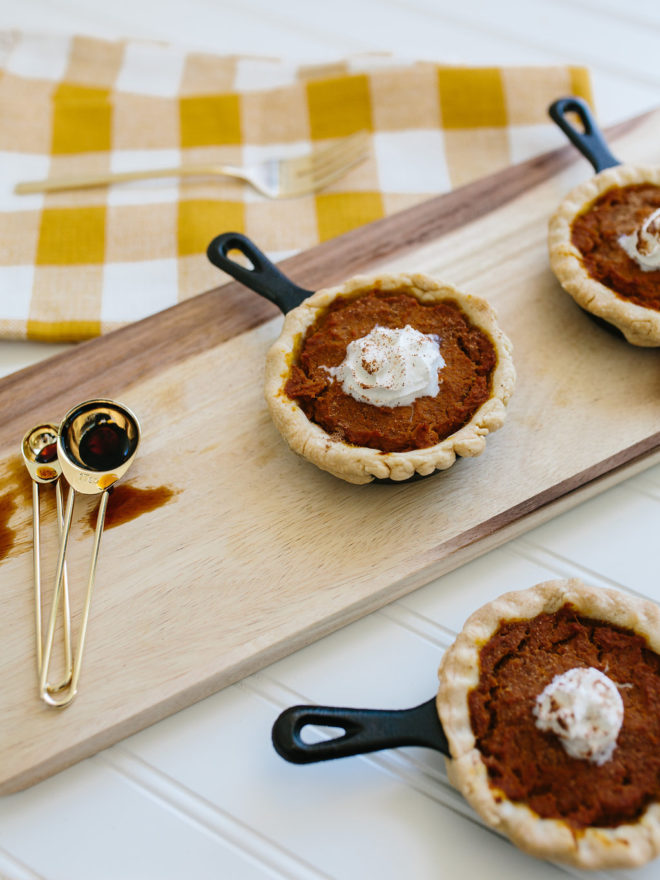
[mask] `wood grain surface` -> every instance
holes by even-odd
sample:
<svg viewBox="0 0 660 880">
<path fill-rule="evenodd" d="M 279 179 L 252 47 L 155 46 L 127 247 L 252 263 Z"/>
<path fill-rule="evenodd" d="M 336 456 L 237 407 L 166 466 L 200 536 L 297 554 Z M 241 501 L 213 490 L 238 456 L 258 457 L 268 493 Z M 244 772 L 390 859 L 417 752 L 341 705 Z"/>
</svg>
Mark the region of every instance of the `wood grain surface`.
<svg viewBox="0 0 660 880">
<path fill-rule="evenodd" d="M 549 270 L 545 240 L 548 217 L 568 189 L 591 173 L 588 164 L 567 147 L 331 241 L 285 262 L 281 268 L 299 284 L 314 289 L 366 270 L 426 271 L 492 301 L 512 342 L 519 379 L 505 427 L 489 439 L 485 454 L 418 483 L 387 486 L 345 484 L 293 455 L 272 426 L 261 393 L 264 356 L 281 323 L 275 308 L 235 282 L 0 381 L 0 433 L 3 590 L 0 599 L 0 794 L 23 788 L 390 601 L 659 459 L 659 351 L 636 349 L 597 326 L 563 292 Z M 113 396 L 130 406 L 142 421 L 143 443 L 127 481 L 135 490 L 151 491 L 160 505 L 122 516 L 119 491 L 114 520 L 103 539 L 79 695 L 69 710 L 49 710 L 37 700 L 33 636 L 30 483 L 18 456 L 21 436 L 36 421 L 58 421 L 69 407 L 91 396 Z M 660 162 L 659 111 L 610 132 L 618 154 L 630 161 Z M 78 504 L 69 559 L 75 634 L 91 545 L 90 502 Z M 52 499 L 44 493 L 44 566 L 52 571 L 56 547 Z"/>
</svg>

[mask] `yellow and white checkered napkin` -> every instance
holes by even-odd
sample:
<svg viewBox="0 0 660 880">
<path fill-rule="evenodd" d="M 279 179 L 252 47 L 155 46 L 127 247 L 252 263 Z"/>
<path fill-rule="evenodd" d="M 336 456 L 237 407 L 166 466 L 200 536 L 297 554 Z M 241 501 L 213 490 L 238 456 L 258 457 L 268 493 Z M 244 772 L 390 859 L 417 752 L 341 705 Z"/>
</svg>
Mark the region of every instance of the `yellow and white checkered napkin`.
<svg viewBox="0 0 660 880">
<path fill-rule="evenodd" d="M 275 60 L 194 53 L 163 44 L 0 32 L 0 336 L 58 341 L 85 339 L 145 316 L 221 283 L 221 277 L 204 256 L 208 242 L 222 231 L 243 231 L 275 260 L 563 143 L 563 138 L 546 117 L 549 102 L 568 93 L 590 98 L 589 76 L 583 68 L 473 68 L 397 62 L 390 58 L 371 56 L 324 68 L 302 68 Z M 295 155 L 364 128 L 371 133 L 371 157 L 320 194 L 286 201 L 268 201 L 240 182 L 216 179 L 154 180 L 67 193 L 20 196 L 13 193 L 16 182 L 56 175 L 166 167 L 189 161 L 246 164 L 269 157 Z"/>
</svg>

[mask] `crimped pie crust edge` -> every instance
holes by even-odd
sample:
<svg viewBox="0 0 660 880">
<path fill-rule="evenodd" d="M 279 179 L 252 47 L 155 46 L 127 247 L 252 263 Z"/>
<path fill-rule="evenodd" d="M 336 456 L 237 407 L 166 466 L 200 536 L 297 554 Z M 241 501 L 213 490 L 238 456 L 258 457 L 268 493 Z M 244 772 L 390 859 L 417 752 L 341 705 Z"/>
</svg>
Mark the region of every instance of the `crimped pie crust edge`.
<svg viewBox="0 0 660 880">
<path fill-rule="evenodd" d="M 581 252 L 571 243 L 571 227 L 576 217 L 601 195 L 613 187 L 624 187 L 632 184 L 645 183 L 660 185 L 660 167 L 625 164 L 604 170 L 571 190 L 549 220 L 548 243 L 551 267 L 562 286 L 582 308 L 616 326 L 631 344 L 644 347 L 660 346 L 660 311 L 640 306 L 620 296 L 588 274 L 583 265 Z"/>
<path fill-rule="evenodd" d="M 515 372 L 510 341 L 498 326 L 495 312 L 485 300 L 463 293 L 452 286 L 420 273 L 391 275 L 357 276 L 341 285 L 317 291 L 286 315 L 281 334 L 269 350 L 266 361 L 264 394 L 275 425 L 293 450 L 326 471 L 351 483 L 364 484 L 378 478 L 404 480 L 416 474 L 427 475 L 438 469 L 446 469 L 453 464 L 457 456 L 477 456 L 484 450 L 487 434 L 500 428 L 505 421 L 506 405 L 515 385 Z M 297 403 L 287 396 L 284 389 L 300 341 L 317 317 L 336 297 L 355 295 L 373 289 L 406 291 L 423 303 L 449 299 L 455 300 L 472 322 L 487 333 L 497 351 L 497 364 L 493 375 L 491 396 L 482 405 L 467 424 L 444 440 L 431 447 L 403 452 L 382 453 L 372 448 L 354 446 L 332 438 L 324 429 L 309 420 Z"/>
<path fill-rule="evenodd" d="M 477 748 L 470 721 L 467 694 L 479 681 L 479 652 L 504 620 L 532 618 L 541 613 L 556 611 L 569 601 L 583 614 L 632 630 L 646 636 L 653 651 L 660 654 L 660 608 L 653 602 L 629 596 L 613 590 L 590 588 L 577 579 L 545 581 L 528 590 L 506 593 L 473 613 L 454 643 L 445 654 L 439 670 L 438 712 L 449 743 L 452 757 L 446 761 L 449 779 L 488 824 L 507 835 L 521 849 L 539 857 L 561 861 L 583 868 L 610 868 L 642 865 L 660 854 L 660 804 L 651 804 L 637 822 L 611 828 L 595 827 L 576 832 L 561 820 L 541 818 L 525 805 L 513 802 L 490 786 L 487 771 Z"/>
</svg>

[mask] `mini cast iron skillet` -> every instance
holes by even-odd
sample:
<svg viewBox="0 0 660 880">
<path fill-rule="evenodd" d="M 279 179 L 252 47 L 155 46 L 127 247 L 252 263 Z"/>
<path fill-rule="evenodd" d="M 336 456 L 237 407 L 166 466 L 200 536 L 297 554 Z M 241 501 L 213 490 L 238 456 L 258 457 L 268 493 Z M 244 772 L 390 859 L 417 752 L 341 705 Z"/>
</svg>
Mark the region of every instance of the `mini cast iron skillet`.
<svg viewBox="0 0 660 880">
<path fill-rule="evenodd" d="M 315 292 L 298 286 L 285 276 L 263 253 L 250 239 L 239 233 L 222 233 L 211 241 L 207 249 L 207 256 L 211 263 L 236 279 L 247 287 L 275 304 L 285 314 L 298 306 Z M 406 479 L 397 481 L 387 478 L 374 478 L 371 483 L 390 484 L 398 484 L 417 481 L 442 472 L 435 469 L 431 474 L 425 475 L 415 473 Z M 228 256 L 230 251 L 237 251 L 247 258 L 253 268 L 246 268 Z"/>
<path fill-rule="evenodd" d="M 441 752 L 447 759 L 447 778 L 489 827 L 503 833 L 520 849 L 535 856 L 590 869 L 639 866 L 660 855 L 660 805 L 654 800 L 641 806 L 644 812 L 610 825 L 612 804 L 601 803 L 604 821 L 586 825 L 577 832 L 561 806 L 542 818 L 527 802 L 526 797 L 509 797 L 489 772 L 489 761 L 473 725 L 470 695 L 483 684 L 482 651 L 508 622 L 519 621 L 527 623 L 572 607 L 573 613 L 631 633 L 647 642 L 653 653 L 660 643 L 660 609 L 650 601 L 620 595 L 617 591 L 587 586 L 576 579 L 544 581 L 528 589 L 508 592 L 479 607 L 469 616 L 453 644 L 447 648 L 438 671 L 438 696 L 416 707 L 401 711 L 299 706 L 286 709 L 274 722 L 271 737 L 276 752 L 290 763 L 305 764 L 403 746 L 422 746 Z M 567 755 L 567 763 L 562 765 L 554 751 L 529 752 L 529 745 L 518 743 L 522 755 L 536 759 L 543 774 L 554 775 L 555 769 L 571 775 L 580 760 Z M 332 728 L 330 740 L 305 742 L 302 735 L 307 724 Z M 499 658 L 491 656 L 496 668 L 513 655 L 525 659 L 503 636 Z M 527 739 L 534 700 L 529 692 L 523 699 L 530 714 L 519 730 Z M 500 699 L 505 702 L 516 686 L 512 679 L 501 680 Z M 553 797 L 553 785 L 543 785 L 543 776 L 538 777 L 533 791 Z M 623 774 L 632 753 L 624 751 L 617 766 Z M 496 717 L 501 707 L 496 697 L 487 710 Z M 611 789 L 595 769 L 595 786 Z M 578 652 L 572 662 L 581 667 L 588 658 Z M 549 654 L 560 650 L 562 630 Z M 500 719 L 508 733 L 515 721 Z M 588 768 L 574 778 L 586 779 L 592 773 Z M 593 801 L 588 792 L 582 807 Z M 626 730 L 636 723 L 631 701 L 633 715 Z M 625 809 L 629 791 L 620 802 Z M 571 629 L 570 618 L 564 624 Z"/>
<path fill-rule="evenodd" d="M 299 287 L 287 278 L 259 249 L 250 239 L 240 233 L 228 232 L 218 236 L 208 245 L 207 256 L 211 263 L 233 277 L 247 287 L 275 304 L 285 315 L 298 307 L 316 292 Z M 416 469 L 411 475 L 401 479 L 393 479 L 389 477 L 373 477 L 369 483 L 399 484 L 421 480 L 447 469 L 446 467 L 437 467 L 429 473 L 419 473 Z M 238 252 L 248 259 L 250 266 L 246 267 L 231 257 L 230 252 Z M 455 452 L 456 461 L 463 456 Z M 506 381 L 513 382 L 509 376 Z M 501 378 L 502 385 L 506 379 Z"/>
<path fill-rule="evenodd" d="M 404 746 L 418 746 L 436 749 L 449 758 L 449 747 L 436 709 L 436 697 L 420 705 L 406 710 L 382 710 L 341 708 L 318 706 L 294 706 L 284 711 L 275 721 L 272 731 L 272 742 L 279 755 L 291 763 L 306 764 Z M 342 729 L 344 733 L 334 738 L 316 743 L 306 743 L 302 738 L 302 731 L 308 725 L 317 725 Z"/>
<path fill-rule="evenodd" d="M 590 163 L 596 173 L 623 164 L 611 152 L 589 106 L 583 99 L 576 97 L 565 97 L 553 102 L 548 109 L 549 115 L 571 142 Z M 602 317 L 594 314 L 579 306 L 584 313 L 597 325 L 620 338 L 626 338 L 620 329 Z M 571 113 L 577 115 L 584 129 L 582 130 L 575 126 L 569 117 Z"/>
<path fill-rule="evenodd" d="M 251 240 L 242 234 L 229 232 L 221 234 L 212 240 L 207 249 L 207 256 L 211 263 L 233 277 L 247 287 L 275 304 L 285 314 L 297 307 L 315 292 L 296 285 L 279 270 Z M 397 484 L 418 481 L 442 472 L 436 469 L 431 474 L 423 475 L 416 473 L 404 480 L 394 480 L 387 478 L 374 478 L 371 483 L 382 484 Z M 247 268 L 228 256 L 231 251 L 237 251 L 245 256 L 253 268 Z"/>
</svg>

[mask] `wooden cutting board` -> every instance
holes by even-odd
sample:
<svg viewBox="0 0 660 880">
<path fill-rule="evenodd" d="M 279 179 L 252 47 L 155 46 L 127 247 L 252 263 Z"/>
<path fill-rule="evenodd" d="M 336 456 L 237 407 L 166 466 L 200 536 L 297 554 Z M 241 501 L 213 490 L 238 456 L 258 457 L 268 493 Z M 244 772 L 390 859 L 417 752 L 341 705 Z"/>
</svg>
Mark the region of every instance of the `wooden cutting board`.
<svg viewBox="0 0 660 880">
<path fill-rule="evenodd" d="M 504 428 L 490 437 L 484 454 L 427 479 L 410 484 L 353 486 L 329 476 L 290 452 L 270 422 L 261 392 L 264 357 L 281 324 L 276 308 L 236 283 L 230 284 L 0 381 L 0 550 L 3 554 L 0 614 L 0 794 L 23 788 L 203 697 L 400 596 L 660 459 L 660 351 L 636 349 L 592 323 L 561 289 L 549 270 L 545 240 L 548 217 L 568 189 L 591 174 L 588 164 L 568 146 L 358 230 L 286 261 L 281 268 L 297 283 L 314 290 L 362 272 L 385 269 L 429 272 L 491 301 L 514 344 L 518 381 Z M 139 415 L 144 436 L 122 500 L 119 487 L 110 500 L 110 523 L 104 534 L 78 699 L 64 712 L 46 708 L 37 698 L 33 625 L 30 482 L 17 454 L 24 431 L 42 420 L 58 421 L 73 404 L 95 396 L 114 396 Z M 660 110 L 609 132 L 616 153 L 627 160 L 660 163 Z M 68 564 L 76 633 L 91 547 L 90 505 L 82 502 L 77 508 Z M 50 573 L 55 555 L 53 500 L 44 492 L 44 563 Z"/>
</svg>

